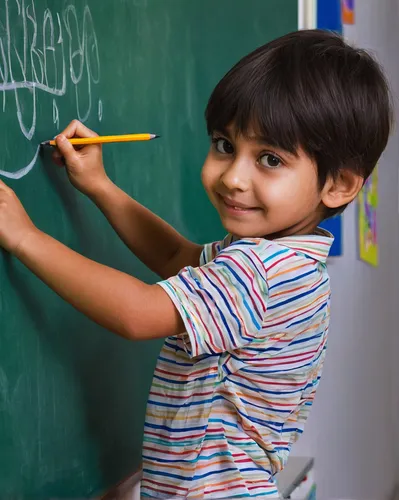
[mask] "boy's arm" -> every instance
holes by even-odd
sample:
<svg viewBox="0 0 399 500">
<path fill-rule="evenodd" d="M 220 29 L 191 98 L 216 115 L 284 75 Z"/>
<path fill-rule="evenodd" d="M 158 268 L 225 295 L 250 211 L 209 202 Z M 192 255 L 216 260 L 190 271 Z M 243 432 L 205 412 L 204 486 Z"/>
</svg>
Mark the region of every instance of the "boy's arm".
<svg viewBox="0 0 399 500">
<path fill-rule="evenodd" d="M 128 275 L 85 258 L 44 233 L 36 230 L 29 233 L 15 251 L 15 256 L 60 296 L 78 310 L 103 327 L 130 340 L 145 340 L 166 337 L 184 332 L 185 328 L 178 312 L 170 299 L 160 286 L 146 284 Z"/>
<path fill-rule="evenodd" d="M 74 120 L 57 139 L 58 150 L 53 153 L 54 161 L 61 166 L 65 165 L 71 183 L 79 190 L 93 200 L 102 211 L 119 236 L 138 258 L 153 271 L 163 278 L 169 277 L 176 274 L 184 267 L 189 265 L 198 266 L 201 252 L 203 247 L 186 239 L 160 218 L 131 198 L 119 188 L 114 185 L 108 177 L 103 166 L 101 146 L 91 145 L 77 150 L 64 138 L 79 137 L 90 137 L 98 135 L 76 120 Z"/>
<path fill-rule="evenodd" d="M 165 337 L 184 332 L 184 326 L 176 309 L 166 293 L 158 285 L 148 285 L 128 275 L 92 261 L 78 254 L 36 228 L 13 191 L 0 180 L 0 246 L 13 254 L 54 291 L 77 309 L 102 326 L 124 337 L 135 340 Z"/>
<path fill-rule="evenodd" d="M 164 279 L 174 276 L 183 268 L 187 266 L 198 267 L 203 247 L 190 241 L 185 238 L 159 217 L 130 197 L 110 181 L 93 195 L 92 199 L 103 213 L 122 240 L 139 259 L 149 268 Z"/>
</svg>

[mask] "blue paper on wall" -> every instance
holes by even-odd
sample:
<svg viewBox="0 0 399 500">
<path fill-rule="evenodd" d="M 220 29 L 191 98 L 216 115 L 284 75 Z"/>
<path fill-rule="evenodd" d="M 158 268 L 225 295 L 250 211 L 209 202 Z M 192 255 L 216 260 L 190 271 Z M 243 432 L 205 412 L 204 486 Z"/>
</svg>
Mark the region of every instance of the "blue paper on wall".
<svg viewBox="0 0 399 500">
<path fill-rule="evenodd" d="M 342 34 L 342 15 L 341 0 L 318 0 L 317 5 L 317 28 L 322 29 L 334 31 Z"/>
<path fill-rule="evenodd" d="M 335 238 L 329 254 L 331 256 L 338 256 L 342 255 L 342 215 L 340 215 L 326 220 L 322 222 L 319 226 L 327 230 L 332 233 Z"/>
<path fill-rule="evenodd" d="M 342 19 L 341 0 L 318 0 L 317 5 L 317 28 L 334 31 L 342 34 Z M 332 233 L 335 239 L 330 252 L 330 256 L 338 256 L 342 255 L 342 215 L 337 216 L 324 221 L 319 225 Z"/>
</svg>

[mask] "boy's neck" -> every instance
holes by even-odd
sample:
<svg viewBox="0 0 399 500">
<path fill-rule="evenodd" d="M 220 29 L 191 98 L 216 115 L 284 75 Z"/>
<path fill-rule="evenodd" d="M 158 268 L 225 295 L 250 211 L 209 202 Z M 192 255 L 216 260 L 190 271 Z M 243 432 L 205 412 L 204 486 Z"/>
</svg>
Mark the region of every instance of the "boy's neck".
<svg viewBox="0 0 399 500">
<path fill-rule="evenodd" d="M 285 237 L 294 236 L 311 235 L 315 234 L 315 232 L 318 226 L 317 224 L 313 224 L 302 228 L 289 228 L 276 233 L 270 234 L 265 236 L 266 239 L 272 240 L 281 238 Z"/>
<path fill-rule="evenodd" d="M 302 225 L 301 226 L 297 225 L 290 227 L 274 233 L 264 235 L 263 238 L 268 240 L 272 240 L 279 239 L 285 237 L 299 236 L 306 235 L 314 235 L 318 227 L 318 223 L 310 223 Z M 246 238 L 243 236 L 233 235 L 234 240 Z"/>
</svg>

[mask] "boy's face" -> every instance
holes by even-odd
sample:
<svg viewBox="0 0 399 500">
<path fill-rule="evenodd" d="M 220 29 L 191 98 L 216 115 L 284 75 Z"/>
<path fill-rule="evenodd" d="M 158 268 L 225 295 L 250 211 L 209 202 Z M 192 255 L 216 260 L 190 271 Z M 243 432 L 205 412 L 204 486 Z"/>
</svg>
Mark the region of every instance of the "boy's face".
<svg viewBox="0 0 399 500">
<path fill-rule="evenodd" d="M 269 146 L 261 141 L 254 135 L 249 138 L 235 135 L 231 126 L 225 133 L 214 132 L 211 147 L 202 170 L 202 181 L 211 201 L 219 213 L 222 223 L 227 231 L 239 237 L 266 237 L 273 238 L 296 234 L 307 234 L 313 232 L 322 217 L 321 193 L 318 187 L 317 166 L 300 148 L 295 155 Z"/>
</svg>

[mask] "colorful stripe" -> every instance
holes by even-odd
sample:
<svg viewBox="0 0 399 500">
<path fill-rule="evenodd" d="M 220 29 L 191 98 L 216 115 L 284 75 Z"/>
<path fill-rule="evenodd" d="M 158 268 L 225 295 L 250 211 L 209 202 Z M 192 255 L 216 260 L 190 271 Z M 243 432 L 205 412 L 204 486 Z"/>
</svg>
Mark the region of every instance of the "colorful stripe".
<svg viewBox="0 0 399 500">
<path fill-rule="evenodd" d="M 319 382 L 326 351 L 329 316 L 330 286 L 325 264 L 332 237 L 322 232 L 312 236 L 282 238 L 278 240 L 250 239 L 234 241 L 230 235 L 222 241 L 205 246 L 198 268 L 185 268 L 176 276 L 159 284 L 169 295 L 180 313 L 187 329 L 184 334 L 167 339 L 158 360 L 148 402 L 143 449 L 142 498 L 193 499 L 278 498 L 274 475 L 284 467 L 292 445 L 303 431 Z"/>
</svg>

